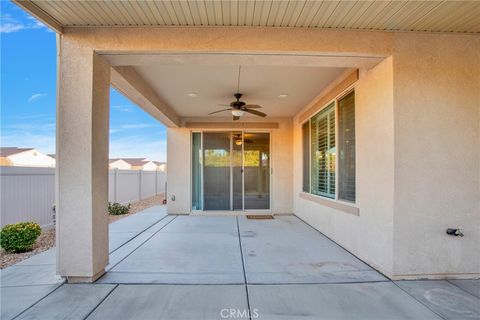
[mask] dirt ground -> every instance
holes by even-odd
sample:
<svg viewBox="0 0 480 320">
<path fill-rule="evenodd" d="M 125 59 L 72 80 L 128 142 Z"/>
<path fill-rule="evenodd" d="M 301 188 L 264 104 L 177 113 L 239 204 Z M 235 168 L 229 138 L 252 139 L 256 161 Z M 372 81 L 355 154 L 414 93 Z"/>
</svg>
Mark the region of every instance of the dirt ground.
<svg viewBox="0 0 480 320">
<path fill-rule="evenodd" d="M 0 249 L 0 270 L 26 259 L 34 255 L 47 250 L 55 246 L 55 229 L 42 231 L 42 232 L 31 251 L 22 253 L 7 253 L 2 249 Z M 130 216 L 150 207 L 162 204 L 164 197 L 163 195 L 157 195 L 131 204 L 131 206 L 129 214 L 116 216 L 110 215 L 109 218 L 109 224 L 120 219 Z"/>
</svg>

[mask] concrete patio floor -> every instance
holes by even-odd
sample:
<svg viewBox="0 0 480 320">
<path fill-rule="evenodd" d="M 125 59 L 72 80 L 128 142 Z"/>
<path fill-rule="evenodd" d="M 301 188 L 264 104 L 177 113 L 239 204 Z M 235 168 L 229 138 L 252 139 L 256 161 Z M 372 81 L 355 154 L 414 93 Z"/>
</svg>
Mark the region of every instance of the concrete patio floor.
<svg viewBox="0 0 480 320">
<path fill-rule="evenodd" d="M 1 319 L 227 319 L 276 319 L 480 319 L 480 280 L 391 281 L 294 216 L 279 216 L 272 220 L 249 220 L 242 216 L 166 216 L 164 206 L 151 208 L 110 225 L 110 263 L 107 268 L 107 273 L 94 284 L 66 284 L 55 275 L 55 250 L 50 250 L 1 271 Z"/>
</svg>

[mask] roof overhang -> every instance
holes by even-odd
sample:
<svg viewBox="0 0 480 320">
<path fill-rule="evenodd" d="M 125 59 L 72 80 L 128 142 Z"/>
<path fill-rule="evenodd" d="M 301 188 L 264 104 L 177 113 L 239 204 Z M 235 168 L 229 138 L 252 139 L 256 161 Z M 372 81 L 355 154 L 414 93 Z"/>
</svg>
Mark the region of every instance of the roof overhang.
<svg viewBox="0 0 480 320">
<path fill-rule="evenodd" d="M 91 1 L 69 0 L 12 0 L 14 2 L 57 32 L 61 34 L 66 27 L 135 27 L 202 26 L 265 27 L 279 27 L 318 28 L 336 30 L 398 31 L 476 33 L 480 33 L 480 1 L 392 1 L 330 0 L 326 1 L 316 0 L 273 1 L 269 0 L 219 1 L 200 2 L 183 0 L 163 1 L 131 1 L 127 0 Z"/>
</svg>

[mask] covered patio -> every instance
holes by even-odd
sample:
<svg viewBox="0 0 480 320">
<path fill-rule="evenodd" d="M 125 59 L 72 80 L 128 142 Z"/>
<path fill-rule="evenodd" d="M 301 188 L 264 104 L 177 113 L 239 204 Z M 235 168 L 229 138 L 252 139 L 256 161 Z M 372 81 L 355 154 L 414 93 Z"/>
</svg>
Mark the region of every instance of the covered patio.
<svg viewBox="0 0 480 320">
<path fill-rule="evenodd" d="M 266 299 L 279 294 L 275 303 L 296 299 L 281 288 L 312 290 L 310 297 L 324 294 L 321 288 L 379 288 L 381 299 L 392 297 L 415 302 L 409 310 L 429 312 L 390 280 L 425 279 L 477 279 L 480 275 L 479 227 L 480 209 L 480 121 L 479 96 L 480 70 L 479 3 L 475 1 L 416 2 L 376 1 L 236 1 L 232 7 L 229 1 L 214 1 L 208 6 L 188 6 L 189 1 L 149 2 L 125 1 L 63 1 L 15 0 L 17 4 L 58 32 L 57 165 L 56 169 L 57 249 L 56 273 L 71 284 L 101 282 L 104 288 L 115 288 L 113 298 L 131 285 L 158 283 L 231 287 L 233 296 L 239 289 L 248 305 L 274 309 L 274 302 L 261 304 L 257 298 Z M 123 234 L 109 240 L 107 215 L 109 131 L 109 94 L 111 85 L 168 127 L 167 134 L 168 183 L 166 217 L 118 247 L 129 235 Z M 274 214 L 275 220 L 249 221 L 245 214 Z M 289 309 L 295 315 L 322 306 L 310 300 L 299 310 Z M 439 281 L 442 286 L 460 290 L 450 282 Z M 232 101 L 234 93 L 242 93 L 242 100 Z M 153 302 L 144 312 L 157 308 Z M 227 109 L 218 114 L 219 104 Z M 370 295 L 359 294 L 360 301 Z M 326 294 L 322 303 L 330 304 Z M 261 293 L 272 288 L 273 294 Z"/>
<path fill-rule="evenodd" d="M 272 220 L 250 220 L 245 217 L 211 216 L 166 216 L 164 207 L 153 207 L 143 212 L 113 223 L 110 230 L 110 262 L 106 274 L 93 284 L 67 284 L 54 276 L 55 251 L 43 253 L 2 271 L 2 319 L 218 319 L 232 318 L 273 319 L 473 319 L 480 317 L 480 280 L 425 281 L 391 281 L 308 225 L 293 215 L 277 216 Z"/>
<path fill-rule="evenodd" d="M 107 268 L 107 273 L 96 283 L 136 283 L 195 284 L 301 284 L 386 281 L 386 278 L 293 215 L 276 217 L 272 220 L 251 220 L 243 216 L 180 216 L 168 217 L 157 224 L 158 230 L 140 247 L 123 260 Z"/>
</svg>

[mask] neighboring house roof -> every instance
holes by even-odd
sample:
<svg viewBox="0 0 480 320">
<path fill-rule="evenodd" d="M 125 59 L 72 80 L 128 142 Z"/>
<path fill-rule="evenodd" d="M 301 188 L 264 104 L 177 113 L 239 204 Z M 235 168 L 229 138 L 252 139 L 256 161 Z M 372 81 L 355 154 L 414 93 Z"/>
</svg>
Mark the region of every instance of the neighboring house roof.
<svg viewBox="0 0 480 320">
<path fill-rule="evenodd" d="M 143 166 L 145 163 L 145 158 L 117 158 L 113 159 L 110 159 L 110 163 L 120 160 L 122 160 L 126 162 L 132 166 Z"/>
<path fill-rule="evenodd" d="M 166 162 L 152 161 L 145 158 L 113 158 L 108 160 L 110 164 L 116 161 L 122 160 L 126 162 L 132 166 L 143 166 L 151 162 L 158 166 L 162 165 L 166 165 Z"/>
<path fill-rule="evenodd" d="M 52 157 L 52 158 L 56 159 L 56 154 L 48 154 L 48 156 Z"/>
<path fill-rule="evenodd" d="M 1 147 L 0 150 L 0 156 L 3 157 L 7 157 L 11 155 L 17 154 L 23 152 L 35 149 L 33 148 L 27 148 L 9 147 Z"/>
</svg>

